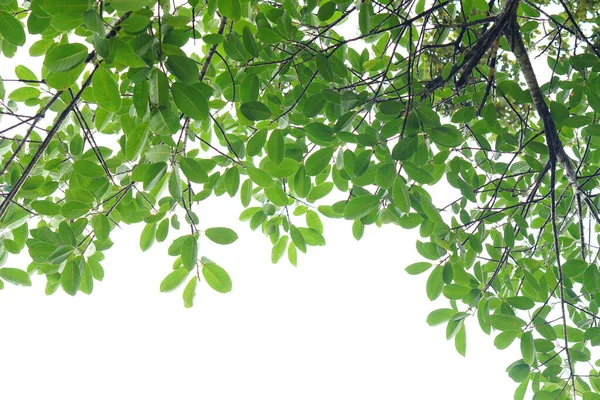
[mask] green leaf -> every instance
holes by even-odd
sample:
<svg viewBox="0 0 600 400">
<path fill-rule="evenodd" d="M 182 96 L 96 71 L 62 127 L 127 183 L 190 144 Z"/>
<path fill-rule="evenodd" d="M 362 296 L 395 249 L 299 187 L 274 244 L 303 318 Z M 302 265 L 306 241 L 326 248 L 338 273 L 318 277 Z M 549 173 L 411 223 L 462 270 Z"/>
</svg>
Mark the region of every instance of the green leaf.
<svg viewBox="0 0 600 400">
<path fill-rule="evenodd" d="M 238 235 L 232 229 L 221 227 L 217 227 L 213 228 L 205 229 L 205 234 L 207 238 L 214 242 L 218 244 L 225 245 L 230 244 L 234 242 L 238 239 Z"/>
<path fill-rule="evenodd" d="M 184 84 L 189 85 L 199 80 L 199 69 L 197 63 L 191 59 L 185 56 L 175 55 L 170 55 L 167 61 L 166 65 L 169 70 L 178 80 Z"/>
<path fill-rule="evenodd" d="M 105 173 L 104 169 L 99 165 L 92 161 L 88 160 L 79 160 L 74 163 L 73 167 L 76 172 L 80 175 L 90 178 L 95 178 L 104 177 Z"/>
<path fill-rule="evenodd" d="M 463 138 L 461 134 L 454 125 L 444 125 L 442 126 L 432 127 L 430 132 L 430 136 L 433 142 L 443 147 L 447 147 L 452 148 L 458 146 L 463 143 Z"/>
<path fill-rule="evenodd" d="M 84 264 L 83 270 L 81 278 L 81 281 L 79 290 L 88 295 L 92 293 L 93 289 L 93 277 L 91 269 L 89 265 L 90 264 Z"/>
<path fill-rule="evenodd" d="M 417 275 L 422 273 L 426 271 L 430 268 L 431 268 L 432 264 L 428 262 L 416 262 L 406 267 L 405 271 L 411 275 Z"/>
<path fill-rule="evenodd" d="M 125 151 L 125 155 L 128 160 L 132 161 L 136 160 L 139 156 L 143 148 L 145 148 L 147 140 L 149 135 L 148 124 L 144 123 L 137 126 L 131 131 L 126 133 Z"/>
<path fill-rule="evenodd" d="M 195 87 L 186 85 L 179 83 L 174 83 L 171 89 L 175 103 L 180 110 L 189 117 L 196 120 L 204 120 L 208 119 L 208 103 L 205 96 Z"/>
<path fill-rule="evenodd" d="M 256 184 L 264 188 L 274 187 L 273 178 L 267 173 L 257 168 L 247 167 L 246 170 L 250 179 Z"/>
<path fill-rule="evenodd" d="M 243 78 L 240 88 L 240 96 L 242 101 L 245 102 L 254 101 L 258 100 L 260 92 L 260 81 L 257 75 L 253 73 L 249 73 Z"/>
<path fill-rule="evenodd" d="M 60 205 L 48 200 L 37 200 L 32 203 L 31 208 L 32 206 L 33 210 L 42 215 L 53 216 L 59 214 L 61 209 Z"/>
<path fill-rule="evenodd" d="M 179 267 L 170 273 L 161 281 L 160 286 L 160 292 L 170 292 L 174 290 L 180 286 L 185 280 L 189 274 L 189 271 L 183 267 Z"/>
<path fill-rule="evenodd" d="M 517 382 L 521 382 L 525 380 L 529 375 L 530 371 L 530 367 L 526 364 L 521 362 L 517 362 L 509 367 L 508 373 L 510 378 Z M 559 397 L 552 394 L 545 392 L 550 394 L 546 399 L 556 399 Z M 536 395 L 533 400 L 539 400 Z M 538 392 L 539 394 L 544 392 Z"/>
<path fill-rule="evenodd" d="M 517 309 L 526 310 L 532 309 L 535 305 L 535 303 L 531 298 L 524 296 L 515 296 L 511 297 L 507 297 L 506 302 Z"/>
<path fill-rule="evenodd" d="M 253 33 L 251 29 L 246 25 L 243 30 L 242 34 L 243 44 L 246 51 L 253 57 L 257 57 L 259 53 L 259 50 Z"/>
<path fill-rule="evenodd" d="M 142 8 L 150 5 L 150 0 L 110 0 L 110 4 L 115 10 L 123 12 L 130 11 L 136 11 Z"/>
<path fill-rule="evenodd" d="M 145 156 L 148 161 L 152 163 L 163 162 L 167 162 L 170 158 L 172 154 L 171 147 L 164 145 L 156 145 L 151 147 L 145 152 Z"/>
<path fill-rule="evenodd" d="M 369 214 L 374 210 L 378 208 L 380 200 L 377 196 L 373 195 L 365 195 L 352 198 L 346 204 L 344 208 L 344 218 L 350 220 L 359 219 Z"/>
<path fill-rule="evenodd" d="M 44 61 L 44 65 L 50 72 L 63 72 L 72 70 L 84 62 L 88 55 L 88 50 L 85 45 L 78 43 L 71 43 L 67 44 L 61 44 L 50 49 L 46 55 Z"/>
<path fill-rule="evenodd" d="M 455 337 L 455 347 L 459 354 L 461 354 L 463 357 L 466 356 L 466 329 L 464 324 L 462 324 L 460 329 L 457 333 Z"/>
<path fill-rule="evenodd" d="M 21 87 L 16 89 L 9 94 L 8 98 L 16 102 L 23 102 L 27 101 L 31 99 L 36 99 L 40 97 L 40 92 L 38 89 L 31 87 Z"/>
<path fill-rule="evenodd" d="M 147 80 L 145 80 L 140 83 L 136 83 L 134 87 L 133 94 L 133 103 L 137 113 L 138 117 L 143 118 L 148 110 L 149 100 L 149 85 Z"/>
<path fill-rule="evenodd" d="M 17 46 L 23 46 L 26 41 L 26 36 L 24 28 L 20 21 L 16 19 L 13 15 L 3 11 L 0 11 L 0 33 L 5 40 L 11 44 Z"/>
<path fill-rule="evenodd" d="M 369 2 L 365 1 L 361 3 L 359 11 L 359 28 L 361 35 L 365 35 L 369 33 L 371 28 L 371 13 L 372 13 Z"/>
<path fill-rule="evenodd" d="M 320 5 L 317 15 L 320 21 L 326 21 L 330 19 L 332 17 L 336 10 L 336 6 L 335 2 L 331 1 L 328 1 Z"/>
<path fill-rule="evenodd" d="M 170 107 L 169 82 L 166 76 L 163 72 L 158 69 L 153 69 L 150 75 L 149 80 L 149 94 L 150 102 L 158 106 L 168 108 Z"/>
<path fill-rule="evenodd" d="M 583 260 L 572 259 L 565 262 L 562 267 L 563 274 L 568 277 L 576 277 L 584 273 L 588 267 L 588 263 Z"/>
<path fill-rule="evenodd" d="M 177 200 L 181 200 L 183 193 L 182 184 L 178 169 L 174 168 L 169 177 L 168 190 L 172 197 Z"/>
<path fill-rule="evenodd" d="M 271 260 L 273 264 L 276 264 L 281 258 L 285 252 L 287 243 L 288 241 L 288 236 L 282 236 L 273 247 L 272 249 L 271 256 Z"/>
<path fill-rule="evenodd" d="M 452 317 L 456 314 L 456 310 L 446 308 L 443 308 L 432 311 L 427 318 L 427 323 L 431 326 L 436 326 L 444 323 L 448 321 Z"/>
<path fill-rule="evenodd" d="M 202 165 L 196 160 L 188 157 L 180 158 L 179 165 L 182 171 L 186 178 L 192 182 L 199 183 L 204 183 L 208 181 L 208 175 L 206 171 Z"/>
<path fill-rule="evenodd" d="M 169 220 L 166 218 L 158 224 L 157 229 L 155 236 L 156 239 L 159 243 L 164 241 L 167 237 L 169 232 Z"/>
<path fill-rule="evenodd" d="M 305 170 L 307 175 L 311 176 L 315 176 L 321 173 L 329 164 L 333 156 L 334 149 L 327 147 L 319 150 L 309 156 L 305 163 Z"/>
<path fill-rule="evenodd" d="M 61 214 L 66 218 L 71 219 L 75 219 L 84 215 L 87 214 L 90 209 L 90 205 L 86 203 L 79 201 L 67 201 L 61 208 Z"/>
<path fill-rule="evenodd" d="M 444 287 L 443 276 L 443 272 L 444 268 L 442 266 L 438 266 L 433 270 L 428 278 L 426 285 L 426 289 L 427 297 L 432 301 L 438 298 L 442 292 Z"/>
<path fill-rule="evenodd" d="M 118 87 L 111 73 L 105 69 L 100 67 L 95 72 L 92 79 L 92 88 L 95 99 L 99 106 L 110 112 L 118 112 L 121 107 L 121 98 Z"/>
<path fill-rule="evenodd" d="M 164 108 L 160 107 L 153 110 L 151 114 L 149 128 L 155 133 L 159 135 L 166 136 L 170 136 L 175 133 L 180 129 L 179 118 L 177 114 L 170 108 Z M 139 125 L 136 129 L 140 129 Z M 143 143 L 141 140 L 139 143 Z"/>
<path fill-rule="evenodd" d="M 230 277 L 224 269 L 217 265 L 208 261 L 207 263 L 203 263 L 202 269 L 202 273 L 206 281 L 211 288 L 218 292 L 222 293 L 226 293 L 232 290 L 232 282 Z"/>
<path fill-rule="evenodd" d="M 404 161 L 410 159 L 415 153 L 417 149 L 418 143 L 418 136 L 409 136 L 399 140 L 392 150 L 392 158 L 395 160 Z"/>
<path fill-rule="evenodd" d="M 429 220 L 433 221 L 434 222 L 438 222 L 443 223 L 443 220 L 438 210 L 428 199 L 424 198 L 422 198 L 419 204 L 420 204 L 421 208 Z"/>
<path fill-rule="evenodd" d="M 207 34 L 202 37 L 202 40 L 206 43 L 212 45 L 217 45 L 223 42 L 225 40 L 224 39 L 223 35 L 219 34 Z"/>
<path fill-rule="evenodd" d="M 243 103 L 240 107 L 240 111 L 244 117 L 252 121 L 256 121 L 265 120 L 270 118 L 272 114 L 268 107 L 262 103 L 258 101 L 252 101 Z"/>
<path fill-rule="evenodd" d="M 242 14 L 241 6 L 241 2 L 238 0 L 218 0 L 219 11 L 223 16 L 227 18 L 235 21 L 240 19 Z"/>
<path fill-rule="evenodd" d="M 73 247 L 69 245 L 61 245 L 48 256 L 48 263 L 52 265 L 59 265 L 70 257 L 73 253 Z"/>
<path fill-rule="evenodd" d="M 533 336 L 530 331 L 523 333 L 521 340 L 521 345 L 520 345 L 522 357 L 524 362 L 529 365 L 533 365 L 535 358 L 536 351 Z"/>
<path fill-rule="evenodd" d="M 142 251 L 148 250 L 153 244 L 155 239 L 156 227 L 156 223 L 150 223 L 145 226 L 140 237 L 140 247 Z"/>
<path fill-rule="evenodd" d="M 66 293 L 74 297 L 80 287 L 82 276 L 82 271 L 78 262 L 74 261 L 69 261 L 66 265 L 61 275 L 61 286 Z"/>
<path fill-rule="evenodd" d="M 103 241 L 109 238 L 110 230 L 110 222 L 106 215 L 102 214 L 98 214 L 92 218 L 92 226 L 94 230 L 94 234 L 99 241 Z"/>
<path fill-rule="evenodd" d="M 264 189 L 264 192 L 268 200 L 274 204 L 282 207 L 290 205 L 290 199 L 287 195 L 285 191 L 278 186 L 272 186 L 274 187 Z"/>
<path fill-rule="evenodd" d="M 198 242 L 196 237 L 190 235 L 182 243 L 180 251 L 181 261 L 184 268 L 190 271 L 195 267 L 198 259 Z"/>
<path fill-rule="evenodd" d="M 499 314 L 494 314 L 490 316 L 491 326 L 496 329 L 503 331 L 512 330 L 519 330 L 527 324 L 521 319 L 513 316 Z"/>
<path fill-rule="evenodd" d="M 258 29 L 257 36 L 259 40 L 266 44 L 270 44 L 272 45 L 280 43 L 283 39 L 280 34 L 275 31 L 274 30 L 267 27 L 263 27 Z"/>
<path fill-rule="evenodd" d="M 407 187 L 403 179 L 397 177 L 394 182 L 392 189 L 392 197 L 397 208 L 404 213 L 408 213 L 410 210 L 410 198 Z"/>
<path fill-rule="evenodd" d="M 272 132 L 267 143 L 267 153 L 270 159 L 274 164 L 278 165 L 282 163 L 285 157 L 285 147 L 284 136 L 281 131 L 277 129 Z"/>
<path fill-rule="evenodd" d="M 143 186 L 145 190 L 150 190 L 156 186 L 160 182 L 161 182 L 164 177 L 167 173 L 167 167 L 166 163 L 158 163 L 154 164 L 151 164 L 145 172 L 143 178 Z"/>
<path fill-rule="evenodd" d="M 334 82 L 334 73 L 330 62 L 328 57 L 322 53 L 317 53 L 316 60 L 317 68 L 322 77 L 326 80 L 330 82 Z"/>
<path fill-rule="evenodd" d="M 297 248 L 304 253 L 306 253 L 307 249 L 307 245 L 305 240 L 302 234 L 296 226 L 292 225 L 290 227 L 290 236 L 295 247 Z"/>
<path fill-rule="evenodd" d="M 24 271 L 20 269 L 14 268 L 8 268 L 0 268 L 0 278 L 1 278 L 14 285 L 27 286 L 31 286 L 32 284 L 31 280 L 28 274 Z"/>
<path fill-rule="evenodd" d="M 196 289 L 198 280 L 196 277 L 192 277 L 189 281 L 185 288 L 183 292 L 183 296 L 184 306 L 186 308 L 191 308 L 193 305 L 193 301 L 195 297 L 196 293 Z"/>
</svg>

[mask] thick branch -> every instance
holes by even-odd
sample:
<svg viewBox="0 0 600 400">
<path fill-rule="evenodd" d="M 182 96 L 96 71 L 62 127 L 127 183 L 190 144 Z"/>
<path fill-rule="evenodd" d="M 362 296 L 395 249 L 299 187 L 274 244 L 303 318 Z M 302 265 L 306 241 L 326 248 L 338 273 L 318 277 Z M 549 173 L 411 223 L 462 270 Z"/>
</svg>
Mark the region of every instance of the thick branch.
<svg viewBox="0 0 600 400">
<path fill-rule="evenodd" d="M 576 173 L 569 157 L 566 153 L 559 137 L 557 129 L 538 83 L 537 78 L 530 60 L 515 17 L 506 27 L 504 34 L 509 44 L 524 77 L 533 100 L 533 102 L 544 128 L 545 137 L 549 152 L 550 162 L 553 163 L 557 162 L 561 164 L 564 169 L 566 177 L 577 193 L 583 192 L 577 180 Z"/>
</svg>

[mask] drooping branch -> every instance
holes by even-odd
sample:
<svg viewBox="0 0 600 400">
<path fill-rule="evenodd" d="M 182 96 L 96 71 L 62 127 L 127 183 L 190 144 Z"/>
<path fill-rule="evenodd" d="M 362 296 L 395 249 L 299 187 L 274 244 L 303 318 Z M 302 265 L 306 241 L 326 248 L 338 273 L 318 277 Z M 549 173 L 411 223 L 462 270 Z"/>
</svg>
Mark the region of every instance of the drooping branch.
<svg viewBox="0 0 600 400">
<path fill-rule="evenodd" d="M 13 200 L 25 181 L 29 176 L 39 160 L 70 113 L 75 107 L 84 90 L 90 86 L 94 73 L 99 66 L 101 61 L 96 63 L 94 68 L 82 85 L 81 88 L 54 122 L 46 137 L 37 150 L 17 181 L 13 186 L 0 205 L 0 219 L 3 217 Z M 45 113 L 61 96 L 64 91 L 60 89 L 36 116 L 25 137 L 21 143 L 25 143 L 31 132 L 39 121 L 44 117 Z M 108 38 L 115 36 L 120 29 L 120 24 L 130 16 L 132 12 L 126 12 L 116 23 L 106 36 Z M 22 146 L 21 144 L 8 161 L 3 169 L 3 173 L 7 169 L 9 164 L 15 158 Z M 96 52 L 92 51 L 87 55 L 86 62 L 90 62 L 95 58 Z"/>
</svg>

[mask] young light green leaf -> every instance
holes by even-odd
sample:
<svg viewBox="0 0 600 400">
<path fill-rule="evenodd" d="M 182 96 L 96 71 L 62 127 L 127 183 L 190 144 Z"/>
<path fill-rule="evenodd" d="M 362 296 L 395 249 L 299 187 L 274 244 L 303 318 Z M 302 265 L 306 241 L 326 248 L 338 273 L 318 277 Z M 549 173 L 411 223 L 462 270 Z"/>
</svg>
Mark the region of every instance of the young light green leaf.
<svg viewBox="0 0 600 400">
<path fill-rule="evenodd" d="M 28 274 L 24 271 L 20 269 L 14 268 L 10 268 L 6 267 L 4 268 L 0 268 L 0 278 L 14 285 L 27 286 L 31 286 L 32 284 L 31 280 Z"/>
<path fill-rule="evenodd" d="M 461 354 L 463 357 L 466 356 L 466 329 L 464 324 L 462 324 L 460 330 L 456 333 L 455 340 L 455 347 L 459 354 Z"/>
<path fill-rule="evenodd" d="M 437 266 L 431 273 L 426 283 L 426 289 L 427 297 L 432 301 L 438 298 L 442 292 L 444 287 L 443 274 L 443 270 L 444 270 L 443 266 Z"/>
<path fill-rule="evenodd" d="M 185 280 L 189 274 L 189 271 L 183 267 L 179 267 L 170 273 L 161 281 L 160 286 L 160 292 L 170 292 L 174 290 L 182 284 Z"/>
<path fill-rule="evenodd" d="M 563 274 L 568 277 L 576 277 L 584 273 L 588 267 L 588 263 L 583 260 L 576 259 L 572 259 L 565 262 L 562 267 Z"/>
<path fill-rule="evenodd" d="M 205 234 L 207 238 L 214 242 L 218 244 L 225 245 L 230 244 L 234 242 L 238 239 L 238 235 L 232 229 L 223 227 L 217 227 L 211 228 L 205 230 Z"/>
<path fill-rule="evenodd" d="M 99 241 L 103 241 L 109 238 L 110 230 L 110 222 L 107 216 L 103 214 L 98 214 L 92 218 L 92 226 L 94 230 L 94 234 Z"/>
<path fill-rule="evenodd" d="M 193 305 L 193 301 L 195 297 L 198 279 L 195 276 L 190 279 L 183 292 L 183 296 L 184 306 L 186 308 L 191 308 Z"/>
<path fill-rule="evenodd" d="M 153 244 L 155 239 L 156 227 L 156 223 L 150 223 L 145 226 L 140 237 L 140 247 L 142 251 L 148 250 Z"/>
<path fill-rule="evenodd" d="M 535 347 L 533 336 L 531 331 L 523 333 L 521 340 L 521 345 L 520 345 L 522 357 L 524 362 L 529 365 L 533 365 L 535 360 L 535 356 L 536 352 Z"/>
<path fill-rule="evenodd" d="M 136 11 L 142 8 L 150 5 L 150 0 L 111 0 L 110 4 L 115 10 L 123 12 L 132 11 Z"/>
<path fill-rule="evenodd" d="M 322 172 L 329 164 L 333 156 L 334 148 L 325 147 L 317 151 L 308 157 L 305 163 L 306 174 L 310 176 L 315 176 Z"/>
<path fill-rule="evenodd" d="M 206 171 L 202 165 L 196 160 L 188 157 L 185 157 L 180 159 L 179 165 L 182 171 L 186 178 L 192 182 L 199 183 L 204 183 L 208 181 L 208 176 Z"/>
<path fill-rule="evenodd" d="M 76 172 L 80 175 L 90 178 L 95 178 L 104 177 L 105 173 L 104 169 L 96 163 L 90 160 L 79 160 L 74 163 L 73 167 Z"/>
<path fill-rule="evenodd" d="M 207 262 L 202 264 L 202 273 L 206 281 L 211 288 L 218 292 L 222 293 L 226 293 L 232 290 L 232 283 L 231 279 L 229 275 L 224 269 L 217 265 L 211 262 Z"/>
<path fill-rule="evenodd" d="M 267 143 L 267 153 L 270 159 L 274 164 L 278 165 L 282 163 L 285 158 L 285 146 L 284 137 L 280 130 L 278 129 L 272 132 Z"/>
<path fill-rule="evenodd" d="M 447 322 L 450 318 L 456 314 L 456 310 L 446 308 L 442 308 L 433 311 L 428 315 L 427 319 L 427 323 L 431 326 L 436 326 Z"/>
<path fill-rule="evenodd" d="M 86 263 L 83 268 L 79 290 L 84 293 L 88 295 L 92 293 L 93 289 L 93 277 L 92 272 L 90 266 Z"/>
<path fill-rule="evenodd" d="M 428 262 L 417 262 L 410 265 L 404 270 L 411 275 L 417 275 L 422 273 L 426 271 L 430 268 L 431 268 L 432 264 Z"/>
<path fill-rule="evenodd" d="M 60 278 L 62 287 L 65 292 L 71 296 L 75 296 L 80 287 L 82 276 L 82 271 L 78 262 L 74 261 L 69 261 L 66 265 L 62 273 Z"/>
<path fill-rule="evenodd" d="M 195 236 L 189 235 L 183 242 L 181 246 L 180 251 L 181 261 L 184 268 L 190 271 L 195 267 L 198 259 L 198 241 Z"/>
<path fill-rule="evenodd" d="M 20 21 L 16 19 L 13 15 L 3 11 L 0 11 L 0 33 L 5 40 L 11 44 L 15 46 L 23 46 L 26 41 L 26 36 L 24 28 Z"/>
<path fill-rule="evenodd" d="M 145 148 L 148 137 L 150 133 L 148 127 L 148 123 L 142 123 L 134 128 L 133 130 L 126 133 L 125 150 L 125 155 L 128 160 L 133 161 L 137 160 L 143 148 Z"/>
<path fill-rule="evenodd" d="M 374 210 L 378 208 L 380 200 L 377 196 L 371 195 L 365 195 L 352 198 L 346 204 L 343 212 L 344 218 L 350 220 L 359 219 L 369 214 Z"/>
<path fill-rule="evenodd" d="M 85 61 L 88 55 L 88 50 L 85 45 L 78 43 L 70 43 L 58 45 L 50 49 L 46 55 L 44 61 L 44 65 L 50 72 L 65 72 L 73 69 Z"/>
<path fill-rule="evenodd" d="M 410 198 L 407 187 L 403 179 L 399 177 L 397 177 L 394 182 L 392 189 L 392 197 L 397 208 L 404 213 L 408 213 L 410 210 Z"/>
</svg>

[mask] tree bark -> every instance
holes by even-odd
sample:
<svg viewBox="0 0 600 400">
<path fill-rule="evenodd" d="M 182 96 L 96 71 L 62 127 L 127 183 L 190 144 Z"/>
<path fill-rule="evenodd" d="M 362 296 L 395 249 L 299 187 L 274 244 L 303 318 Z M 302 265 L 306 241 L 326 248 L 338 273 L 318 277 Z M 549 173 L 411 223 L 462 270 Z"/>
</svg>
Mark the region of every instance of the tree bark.
<svg viewBox="0 0 600 400">
<path fill-rule="evenodd" d="M 558 161 L 564 169 L 567 178 L 577 194 L 582 192 L 581 187 L 578 182 L 576 174 L 569 156 L 566 153 L 559 137 L 556 125 L 551 115 L 543 94 L 539 86 L 535 72 L 530 60 L 515 16 L 506 26 L 504 31 L 504 35 L 508 42 L 524 77 L 538 115 L 543 125 L 547 147 L 549 152 L 549 161 L 553 167 Z"/>
</svg>

